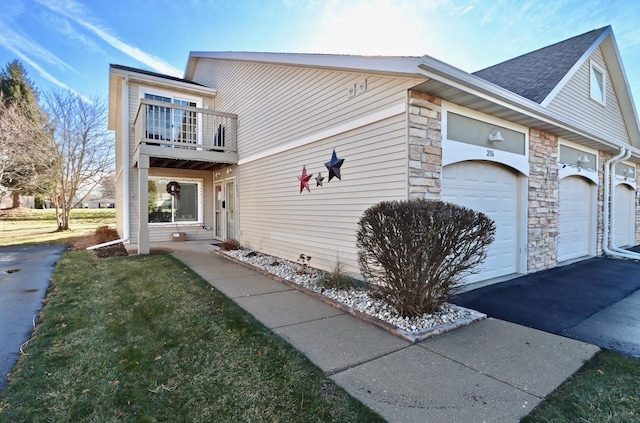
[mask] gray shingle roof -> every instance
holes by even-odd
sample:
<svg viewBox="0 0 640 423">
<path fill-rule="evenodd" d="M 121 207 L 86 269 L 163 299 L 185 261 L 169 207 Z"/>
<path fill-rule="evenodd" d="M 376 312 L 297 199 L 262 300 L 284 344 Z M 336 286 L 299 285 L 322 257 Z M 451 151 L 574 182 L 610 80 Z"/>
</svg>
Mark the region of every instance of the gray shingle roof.
<svg viewBox="0 0 640 423">
<path fill-rule="evenodd" d="M 474 75 L 524 97 L 537 103 L 541 103 L 558 84 L 574 65 L 608 27 L 603 27 L 523 55 L 473 73 Z"/>
<path fill-rule="evenodd" d="M 165 79 L 178 82 L 181 82 L 194 85 L 196 86 L 205 87 L 204 85 L 185 79 L 171 76 L 159 73 L 137 68 L 122 65 L 114 64 L 110 64 L 111 68 L 122 70 L 129 72 L 133 72 L 149 76 Z"/>
</svg>

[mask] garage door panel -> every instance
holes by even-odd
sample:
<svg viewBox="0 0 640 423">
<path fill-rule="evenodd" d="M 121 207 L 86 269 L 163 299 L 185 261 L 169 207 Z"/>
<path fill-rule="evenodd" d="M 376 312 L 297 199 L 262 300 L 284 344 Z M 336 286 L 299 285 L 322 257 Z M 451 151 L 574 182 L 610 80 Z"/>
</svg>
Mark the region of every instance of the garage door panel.
<svg viewBox="0 0 640 423">
<path fill-rule="evenodd" d="M 635 244 L 635 191 L 629 186 L 625 184 L 620 184 L 615 187 L 614 233 L 614 244 L 619 247 L 627 247 Z"/>
<path fill-rule="evenodd" d="M 593 221 L 593 185 L 586 179 L 575 176 L 570 176 L 560 180 L 559 187 L 559 223 L 558 246 L 558 262 L 589 256 L 591 252 L 591 247 L 594 222 Z"/>
<path fill-rule="evenodd" d="M 496 224 L 496 234 L 494 243 L 488 248 L 487 259 L 478 267 L 479 273 L 468 277 L 467 283 L 479 281 L 510 274 L 517 273 L 518 247 L 518 177 L 516 173 L 498 165 L 481 162 L 465 162 L 447 166 L 443 170 L 442 200 L 461 205 L 487 214 Z"/>
</svg>

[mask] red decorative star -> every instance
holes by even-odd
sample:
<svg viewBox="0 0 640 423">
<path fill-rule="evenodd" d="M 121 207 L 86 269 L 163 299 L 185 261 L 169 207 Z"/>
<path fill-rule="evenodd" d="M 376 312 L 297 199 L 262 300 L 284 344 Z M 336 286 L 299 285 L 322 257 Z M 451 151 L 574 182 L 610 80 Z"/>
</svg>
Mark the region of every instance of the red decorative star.
<svg viewBox="0 0 640 423">
<path fill-rule="evenodd" d="M 303 166 L 302 175 L 298 178 L 300 181 L 300 192 L 301 194 L 305 187 L 310 193 L 309 183 L 309 180 L 312 178 L 313 174 L 308 175 L 306 170 L 306 166 Z"/>
</svg>

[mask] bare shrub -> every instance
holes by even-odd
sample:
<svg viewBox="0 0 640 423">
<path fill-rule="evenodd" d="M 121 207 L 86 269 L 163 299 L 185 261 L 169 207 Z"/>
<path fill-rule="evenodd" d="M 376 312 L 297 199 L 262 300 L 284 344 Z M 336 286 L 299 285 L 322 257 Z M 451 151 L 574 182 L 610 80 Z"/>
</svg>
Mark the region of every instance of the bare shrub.
<svg viewBox="0 0 640 423">
<path fill-rule="evenodd" d="M 358 260 L 360 268 L 372 296 L 387 302 L 405 316 L 415 316 L 434 312 L 456 292 L 465 276 L 478 271 L 477 267 L 486 257 L 487 247 L 494 241 L 495 223 L 484 214 L 464 207 L 444 202 L 419 199 L 417 200 L 382 202 L 367 209 L 359 221 L 357 235 Z"/>
<path fill-rule="evenodd" d="M 120 237 L 116 229 L 112 228 L 108 226 L 101 226 L 96 229 L 94 236 L 96 244 L 100 244 L 111 241 L 118 240 Z"/>
<path fill-rule="evenodd" d="M 241 244 L 238 240 L 234 239 L 228 239 L 226 240 L 220 244 L 220 248 L 223 250 L 227 251 L 234 250 L 238 250 L 242 249 L 242 245 Z"/>
</svg>

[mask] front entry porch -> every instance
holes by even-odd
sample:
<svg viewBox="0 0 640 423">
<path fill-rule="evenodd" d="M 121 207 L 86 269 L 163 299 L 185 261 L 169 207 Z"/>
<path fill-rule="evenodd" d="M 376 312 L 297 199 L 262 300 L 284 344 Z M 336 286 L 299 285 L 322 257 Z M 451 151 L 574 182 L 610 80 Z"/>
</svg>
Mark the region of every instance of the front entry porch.
<svg viewBox="0 0 640 423">
<path fill-rule="evenodd" d="M 221 205 L 225 212 L 226 226 L 214 220 L 218 216 L 215 211 L 219 206 L 214 204 L 214 173 L 224 167 L 236 164 L 238 160 L 236 145 L 236 115 L 195 107 L 143 99 L 136 115 L 135 124 L 136 147 L 133 157 L 133 194 L 131 223 L 138 236 L 133 239 L 137 254 L 150 254 L 153 241 L 167 240 L 200 239 L 213 239 L 215 232 L 218 239 L 229 234 L 234 235 L 236 216 L 233 197 L 223 200 Z M 229 181 L 236 181 L 230 175 L 224 182 L 223 189 L 233 191 Z"/>
</svg>

